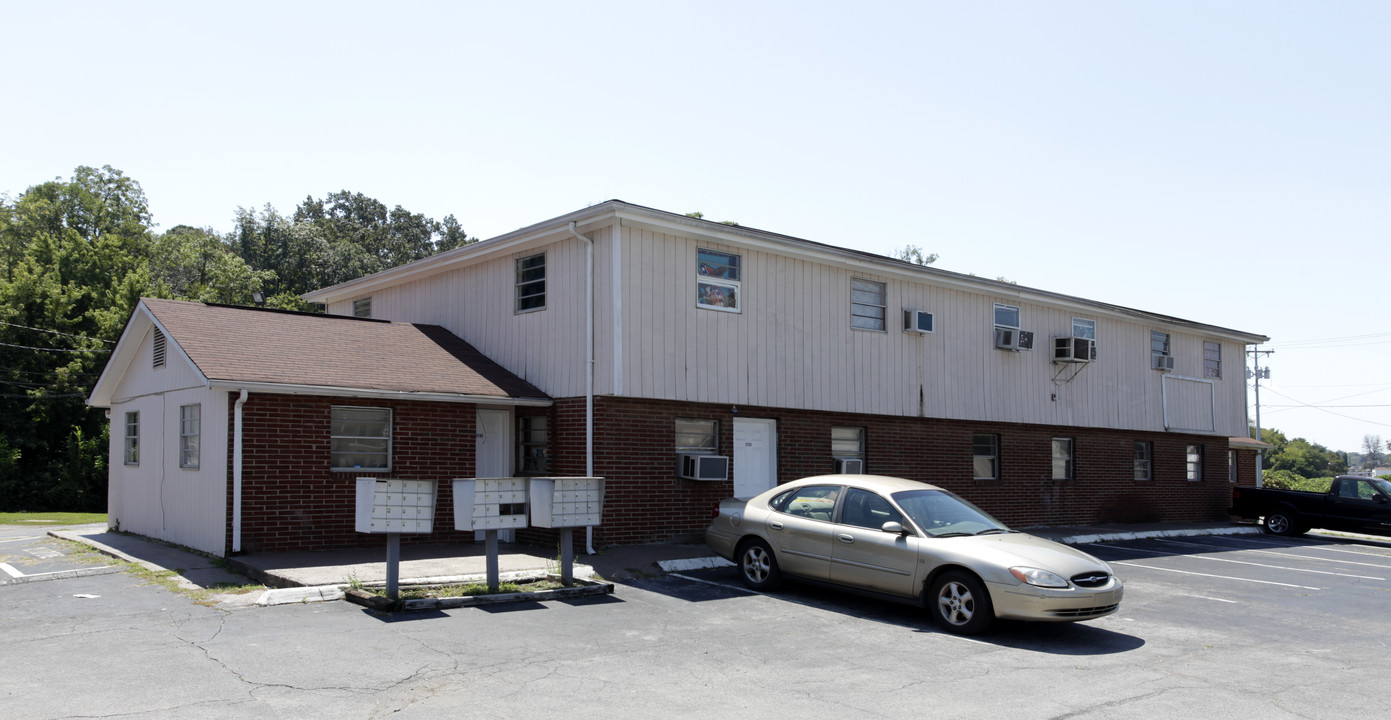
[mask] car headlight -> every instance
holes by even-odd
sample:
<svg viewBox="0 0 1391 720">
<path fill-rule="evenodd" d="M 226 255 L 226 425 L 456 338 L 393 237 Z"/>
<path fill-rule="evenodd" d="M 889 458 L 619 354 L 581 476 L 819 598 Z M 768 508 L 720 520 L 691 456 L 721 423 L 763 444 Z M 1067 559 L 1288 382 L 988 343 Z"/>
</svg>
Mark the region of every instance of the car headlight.
<svg viewBox="0 0 1391 720">
<path fill-rule="evenodd" d="M 1009 572 L 1020 581 L 1030 585 L 1049 588 L 1068 588 L 1068 582 L 1057 574 L 1043 569 L 1021 566 L 1009 568 Z"/>
</svg>

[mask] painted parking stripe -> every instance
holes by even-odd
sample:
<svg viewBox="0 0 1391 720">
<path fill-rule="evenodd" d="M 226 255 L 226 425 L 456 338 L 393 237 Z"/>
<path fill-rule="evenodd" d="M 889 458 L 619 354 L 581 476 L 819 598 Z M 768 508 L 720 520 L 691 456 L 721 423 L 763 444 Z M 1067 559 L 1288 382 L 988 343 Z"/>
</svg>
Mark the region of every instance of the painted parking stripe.
<svg viewBox="0 0 1391 720">
<path fill-rule="evenodd" d="M 28 537 L 12 538 L 0 540 L 0 543 L 17 542 L 29 540 L 38 539 L 44 536 L 30 536 Z"/>
<path fill-rule="evenodd" d="M 1237 601 L 1228 599 L 1217 598 L 1208 596 L 1192 594 L 1188 594 L 1184 596 L 1207 600 L 1232 604 L 1241 604 Z"/>
<path fill-rule="evenodd" d="M 1334 576 L 1381 581 L 1385 582 L 1386 578 L 1380 577 L 1356 575 L 1322 570 L 1296 568 L 1244 561 L 1227 558 L 1212 557 L 1207 555 L 1191 554 L 1184 556 L 1189 558 L 1246 565 L 1265 568 Z M 1163 542 L 1185 545 L 1196 545 L 1195 543 L 1185 543 L 1177 541 L 1159 540 Z"/>
<path fill-rule="evenodd" d="M 9 564 L 7 563 L 0 563 L 0 571 L 2 571 L 14 578 L 19 578 L 24 577 L 24 574 Z"/>
<path fill-rule="evenodd" d="M 1189 575 L 1269 585 L 1317 591 L 1323 590 L 1322 588 L 1286 583 L 1203 573 L 1144 565 L 1126 561 L 1115 561 L 1112 565 L 1122 565 Z"/>
<path fill-rule="evenodd" d="M 1294 558 L 1322 562 L 1362 566 L 1383 569 L 1391 569 L 1391 565 L 1378 563 L 1371 563 L 1333 558 L 1327 558 L 1300 554 L 1293 552 L 1285 552 L 1270 550 L 1263 550 L 1251 548 L 1240 548 L 1235 551 L 1257 554 L 1270 555 L 1279 557 Z M 1225 546 L 1204 544 L 1204 543 L 1164 540 L 1169 543 L 1216 549 L 1230 549 Z M 1381 555 L 1371 554 L 1376 557 L 1386 557 Z M 1380 580 L 1383 578 L 1374 578 Z"/>
<path fill-rule="evenodd" d="M 0 583 L 9 585 L 54 580 L 77 578 L 90 576 L 111 574 L 123 572 L 124 568 L 117 566 L 100 566 L 98 567 L 76 569 L 26 575 L 22 574 L 14 575 L 12 579 Z M 19 572 L 0 563 L 4 568 L 8 568 L 6 572 Z"/>
</svg>

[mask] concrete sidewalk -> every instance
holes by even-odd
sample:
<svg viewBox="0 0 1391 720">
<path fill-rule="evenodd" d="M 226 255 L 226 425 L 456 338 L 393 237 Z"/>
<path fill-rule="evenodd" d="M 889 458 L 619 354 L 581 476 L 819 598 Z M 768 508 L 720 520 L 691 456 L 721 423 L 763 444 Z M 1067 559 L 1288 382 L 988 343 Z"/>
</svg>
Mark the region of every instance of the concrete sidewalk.
<svg viewBox="0 0 1391 720">
<path fill-rule="evenodd" d="M 222 560 L 139 536 L 108 531 L 104 525 L 88 525 L 49 532 L 54 537 L 85 543 L 107 554 L 134 562 L 154 571 L 175 570 L 189 588 L 213 588 L 259 582 L 274 588 L 255 600 L 259 605 L 341 599 L 343 587 L 355 582 L 366 584 L 383 583 L 386 578 L 386 547 L 345 549 L 328 551 L 248 554 Z M 714 557 L 704 544 L 654 544 L 607 548 L 594 555 L 577 554 L 573 573 L 580 578 L 598 577 L 611 582 L 627 580 L 671 572 L 728 565 L 727 561 Z M 404 584 L 475 582 L 486 578 L 486 555 L 483 543 L 442 545 L 406 545 L 401 548 L 400 582 Z M 1025 528 L 1021 531 L 1068 544 L 1151 538 L 1260 533 L 1259 527 L 1225 522 L 1163 523 Z M 505 544 L 499 554 L 499 573 L 504 579 L 559 571 L 558 558 L 543 548 Z"/>
</svg>

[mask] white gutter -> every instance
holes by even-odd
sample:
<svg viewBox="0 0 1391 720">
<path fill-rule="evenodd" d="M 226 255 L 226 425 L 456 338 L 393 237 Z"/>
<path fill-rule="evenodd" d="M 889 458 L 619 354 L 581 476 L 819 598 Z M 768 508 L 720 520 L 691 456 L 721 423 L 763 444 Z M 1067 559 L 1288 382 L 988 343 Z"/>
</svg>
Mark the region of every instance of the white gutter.
<svg viewBox="0 0 1391 720">
<path fill-rule="evenodd" d="M 241 547 L 243 471 L 243 406 L 248 398 L 248 391 L 243 387 L 235 403 L 234 416 L 233 463 L 232 552 L 241 552 Z"/>
<path fill-rule="evenodd" d="M 585 418 L 586 430 L 586 477 L 594 477 L 594 375 L 595 371 L 593 283 L 594 273 L 594 246 L 592 240 L 576 231 L 576 223 L 572 220 L 568 225 L 570 234 L 584 243 L 586 247 L 586 360 L 586 414 Z M 592 555 L 596 553 L 593 547 L 593 526 L 586 526 L 586 553 Z"/>
<path fill-rule="evenodd" d="M 214 389 L 245 390 L 268 394 L 293 395 L 310 395 L 397 400 L 406 400 L 534 407 L 549 407 L 554 402 L 547 398 L 512 398 L 503 396 L 475 395 L 435 392 L 424 392 L 295 384 L 244 382 L 228 380 L 209 380 L 207 386 Z"/>
</svg>

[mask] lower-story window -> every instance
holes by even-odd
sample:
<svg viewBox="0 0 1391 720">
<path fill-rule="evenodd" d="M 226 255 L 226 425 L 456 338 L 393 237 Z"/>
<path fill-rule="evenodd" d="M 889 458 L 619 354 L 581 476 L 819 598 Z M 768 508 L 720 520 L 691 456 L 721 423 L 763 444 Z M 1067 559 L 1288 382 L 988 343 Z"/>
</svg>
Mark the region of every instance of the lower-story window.
<svg viewBox="0 0 1391 720">
<path fill-rule="evenodd" d="M 973 439 L 973 456 L 974 478 L 978 480 L 994 480 L 999 479 L 999 440 L 998 435 L 988 434 L 974 434 Z"/>
<path fill-rule="evenodd" d="M 1052 461 L 1052 479 L 1056 481 L 1072 480 L 1074 467 L 1073 454 L 1073 438 L 1053 438 L 1051 447 Z"/>
<path fill-rule="evenodd" d="M 1148 442 L 1133 442 L 1133 463 L 1134 481 L 1148 481 L 1152 479 L 1152 444 Z"/>
<path fill-rule="evenodd" d="M 199 468 L 200 416 L 201 405 L 197 404 L 180 406 L 180 448 L 179 463 L 181 468 L 194 469 Z"/>
<path fill-rule="evenodd" d="M 1186 455 L 1186 475 L 1188 481 L 1195 482 L 1203 480 L 1203 466 L 1204 446 L 1195 444 L 1187 446 Z"/>
<path fill-rule="evenodd" d="M 334 406 L 331 410 L 331 468 L 335 470 L 380 471 L 390 470 L 392 412 L 390 408 Z"/>
<path fill-rule="evenodd" d="M 519 434 L 518 439 L 521 471 L 523 475 L 542 475 L 548 472 L 548 418 L 544 416 L 521 416 L 519 420 Z"/>
<path fill-rule="evenodd" d="M 124 465 L 139 466 L 139 412 L 125 412 L 124 457 Z"/>
<path fill-rule="evenodd" d="M 1228 479 L 1230 483 L 1237 483 L 1239 480 L 1237 454 L 1235 450 L 1228 450 L 1228 454 L 1229 474 Z"/>
</svg>

